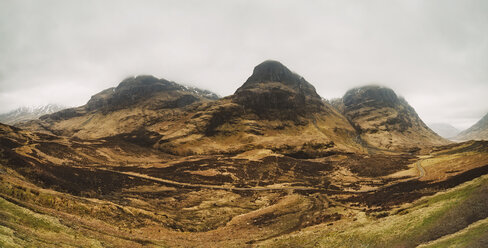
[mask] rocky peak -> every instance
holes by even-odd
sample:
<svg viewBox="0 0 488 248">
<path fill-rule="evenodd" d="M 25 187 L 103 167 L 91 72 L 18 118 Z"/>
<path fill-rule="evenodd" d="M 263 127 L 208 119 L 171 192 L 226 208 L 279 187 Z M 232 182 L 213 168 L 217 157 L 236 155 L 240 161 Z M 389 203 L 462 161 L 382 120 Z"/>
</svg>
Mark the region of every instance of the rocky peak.
<svg viewBox="0 0 488 248">
<path fill-rule="evenodd" d="M 263 87 L 263 85 L 273 83 L 279 83 L 288 87 L 296 91 L 299 91 L 311 95 L 315 97 L 319 97 L 315 90 L 315 88 L 302 77 L 295 73 L 290 70 L 280 62 L 271 60 L 267 60 L 258 65 L 254 68 L 253 73 L 246 81 L 236 92 L 237 93 L 241 91 L 246 89 Z"/>
<path fill-rule="evenodd" d="M 251 110 L 263 117 L 276 118 L 294 118 L 295 116 L 318 111 L 324 105 L 320 97 L 316 92 L 314 87 L 298 74 L 294 73 L 281 63 L 277 61 L 268 60 L 258 65 L 254 68 L 253 73 L 241 87 L 236 92 L 232 97 L 234 102 L 238 103 Z"/>
<path fill-rule="evenodd" d="M 253 73 L 248 79 L 244 85 L 244 86 L 249 85 L 253 83 L 270 82 L 281 82 L 290 85 L 297 84 L 304 80 L 302 77 L 292 72 L 285 66 L 279 62 L 271 60 L 267 60 L 258 65 L 254 68 Z"/>
<path fill-rule="evenodd" d="M 352 89 L 346 92 L 343 98 L 343 102 L 346 108 L 353 109 L 361 107 L 372 107 L 376 108 L 381 107 L 394 107 L 400 104 L 401 100 L 392 89 L 380 86 L 374 85 L 369 85 L 371 86 L 366 86 Z"/>
</svg>

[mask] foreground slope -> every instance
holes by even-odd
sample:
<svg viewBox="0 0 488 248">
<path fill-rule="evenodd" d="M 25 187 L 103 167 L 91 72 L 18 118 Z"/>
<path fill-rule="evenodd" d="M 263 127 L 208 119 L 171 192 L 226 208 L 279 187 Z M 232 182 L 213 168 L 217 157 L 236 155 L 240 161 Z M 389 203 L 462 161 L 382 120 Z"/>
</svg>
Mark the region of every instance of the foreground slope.
<svg viewBox="0 0 488 248">
<path fill-rule="evenodd" d="M 388 155 L 376 154 L 338 154 L 312 159 L 299 159 L 259 150 L 236 155 L 174 156 L 130 142 L 119 136 L 89 140 L 83 140 L 21 130 L 10 126 L 0 125 L 0 234 L 0 243 L 6 247 L 16 247 L 28 244 L 38 247 L 52 247 L 54 243 L 72 247 L 82 242 L 93 247 L 246 247 L 253 245 L 290 246 L 313 246 L 336 244 L 340 247 L 368 244 L 374 248 L 396 243 L 399 247 L 411 247 L 436 240 L 443 235 L 472 235 L 484 239 L 475 233 L 484 225 L 469 227 L 487 217 L 486 179 L 475 179 L 488 173 L 488 142 L 474 141 L 435 148 L 427 154 L 416 156 L 409 154 Z M 447 191 L 426 202 L 425 198 L 442 191 Z M 458 189 L 450 189 L 466 182 L 471 186 Z"/>
<path fill-rule="evenodd" d="M 362 139 L 367 145 L 383 149 L 395 150 L 416 149 L 424 147 L 446 144 L 450 143 L 432 131 L 420 118 L 413 108 L 407 103 L 405 99 L 398 97 L 394 91 L 385 87 L 371 85 L 363 87 L 351 89 L 340 99 L 335 101 L 335 105 L 342 111 L 359 132 Z"/>
<path fill-rule="evenodd" d="M 471 127 L 466 130 L 463 131 L 453 139 L 463 141 L 468 140 L 488 140 L 488 114 L 487 114 Z"/>
</svg>

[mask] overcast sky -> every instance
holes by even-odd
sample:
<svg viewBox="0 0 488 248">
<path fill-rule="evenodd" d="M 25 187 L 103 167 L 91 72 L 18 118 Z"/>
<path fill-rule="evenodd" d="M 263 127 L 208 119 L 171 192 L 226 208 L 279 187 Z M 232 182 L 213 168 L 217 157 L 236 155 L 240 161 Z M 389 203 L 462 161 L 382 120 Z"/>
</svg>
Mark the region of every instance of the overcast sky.
<svg viewBox="0 0 488 248">
<path fill-rule="evenodd" d="M 149 74 L 170 80 L 211 90 L 223 96 L 232 94 L 250 75 L 254 66 L 267 59 L 278 60 L 313 84 L 321 96 L 328 98 L 340 97 L 350 88 L 371 83 L 389 86 L 406 99 L 426 122 L 447 122 L 459 128 L 467 128 L 488 112 L 488 1 L 480 0 L 451 1 L 447 0 L 361 1 L 262 1 L 229 1 L 133 1 L 69 0 L 49 1 L 0 0 L 0 112 L 6 112 L 20 106 L 56 103 L 72 106 L 82 105 L 94 94 L 106 88 L 115 86 L 128 75 Z"/>
</svg>

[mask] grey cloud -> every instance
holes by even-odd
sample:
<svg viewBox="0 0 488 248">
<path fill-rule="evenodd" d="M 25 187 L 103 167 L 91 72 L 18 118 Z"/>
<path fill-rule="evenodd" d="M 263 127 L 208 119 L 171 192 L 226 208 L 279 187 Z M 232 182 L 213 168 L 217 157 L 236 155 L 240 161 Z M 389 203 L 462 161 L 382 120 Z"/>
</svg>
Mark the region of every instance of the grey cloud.
<svg viewBox="0 0 488 248">
<path fill-rule="evenodd" d="M 55 102 L 67 105 L 80 105 L 87 101 L 92 93 L 115 85 L 128 75 L 148 74 L 212 90 L 221 95 L 231 94 L 246 80 L 255 65 L 266 59 L 277 59 L 315 85 L 319 94 L 327 98 L 340 97 L 347 89 L 370 82 L 376 82 L 394 89 L 411 103 L 426 122 L 448 122 L 462 128 L 470 125 L 488 111 L 488 101 L 485 96 L 488 89 L 488 2 L 481 0 L 456 1 L 452 0 L 420 1 L 270 1 L 83 1 L 49 0 L 45 1 L 3 0 L 0 4 L 0 113 L 19 106 Z"/>
</svg>

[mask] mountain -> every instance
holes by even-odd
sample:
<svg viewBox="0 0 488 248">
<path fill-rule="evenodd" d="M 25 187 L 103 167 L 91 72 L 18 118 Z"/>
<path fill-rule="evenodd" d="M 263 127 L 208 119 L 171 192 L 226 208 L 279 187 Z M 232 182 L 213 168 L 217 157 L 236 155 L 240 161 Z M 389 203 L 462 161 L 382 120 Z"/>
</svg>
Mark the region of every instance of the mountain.
<svg viewBox="0 0 488 248">
<path fill-rule="evenodd" d="M 488 140 L 488 114 L 485 115 L 485 116 L 472 126 L 469 128 L 463 131 L 453 139 L 462 141 L 465 140 Z"/>
<path fill-rule="evenodd" d="M 233 95 L 220 99 L 215 94 L 149 76 L 140 76 L 122 81 L 117 87 L 107 89 L 93 96 L 84 106 L 68 109 L 43 117 L 38 121 L 34 121 L 21 126 L 32 130 L 85 139 L 94 139 L 106 137 L 114 137 L 126 139 L 152 146 L 169 153 L 178 154 L 237 153 L 255 149 L 268 149 L 281 153 L 296 156 L 318 156 L 319 154 L 357 151 L 362 149 L 356 138 L 357 134 L 346 118 L 317 94 L 314 87 L 303 78 L 276 61 L 265 61 L 255 67 L 252 74 Z"/>
<path fill-rule="evenodd" d="M 131 77 L 124 80 L 116 87 L 104 90 L 96 94 L 84 105 L 79 107 L 66 109 L 49 115 L 42 116 L 39 121 L 33 121 L 20 126 L 32 130 L 67 136 L 72 136 L 80 138 L 98 138 L 150 129 L 157 123 L 164 125 L 163 121 L 170 121 L 179 117 L 186 108 L 197 102 L 212 101 L 219 98 L 216 94 L 209 91 L 183 85 L 150 76 L 144 76 Z"/>
<path fill-rule="evenodd" d="M 321 98 L 316 92 L 314 87 L 298 74 L 292 72 L 280 62 L 274 61 L 265 61 L 254 68 L 252 75 L 247 80 L 235 93 L 232 97 L 233 101 L 252 111 L 263 118 L 294 118 L 298 115 L 305 115 L 320 112 L 325 106 Z"/>
<path fill-rule="evenodd" d="M 457 136 L 460 132 L 461 131 L 451 125 L 446 123 L 432 123 L 427 125 L 435 132 L 441 136 L 447 139 Z"/>
<path fill-rule="evenodd" d="M 163 138 L 158 142 L 158 146 L 165 151 L 179 149 L 181 153 L 206 153 L 211 152 L 222 153 L 236 153 L 256 149 L 266 149 L 296 157 L 312 157 L 329 154 L 362 150 L 361 146 L 356 139 L 356 133 L 345 117 L 329 104 L 323 101 L 316 92 L 314 87 L 302 77 L 292 72 L 280 62 L 274 61 L 265 61 L 255 67 L 252 74 L 236 92 L 232 95 L 199 107 L 180 127 L 177 132 L 172 132 L 163 133 Z"/>
<path fill-rule="evenodd" d="M 125 79 L 116 87 L 107 89 L 93 96 L 84 106 L 68 109 L 44 116 L 39 120 L 23 124 L 21 127 L 52 134 L 76 137 L 82 139 L 94 139 L 110 137 L 127 140 L 156 148 L 168 153 L 181 155 L 204 154 L 240 153 L 253 150 L 266 150 L 295 157 L 308 158 L 320 157 L 329 154 L 366 152 L 365 148 L 375 148 L 391 150 L 416 149 L 433 145 L 449 143 L 429 129 L 420 119 L 413 108 L 403 99 L 398 97 L 391 89 L 375 86 L 370 86 L 349 90 L 340 100 L 325 101 L 319 96 L 312 84 L 277 61 L 268 60 L 257 65 L 250 76 L 234 94 L 220 99 L 211 92 L 188 87 L 172 82 L 150 76 L 141 76 Z"/>
<path fill-rule="evenodd" d="M 53 113 L 61 110 L 67 108 L 61 105 L 55 104 L 48 104 L 48 105 L 32 107 L 21 107 L 7 113 L 0 114 L 0 122 L 7 124 L 14 124 L 20 122 L 36 119 L 44 115 Z"/>
<path fill-rule="evenodd" d="M 65 246 L 122 247 L 274 247 L 486 247 L 488 236 L 488 141 L 448 142 L 429 130 L 408 103 L 388 88 L 373 86 L 351 89 L 343 98 L 327 101 L 320 98 L 312 84 L 277 61 L 265 61 L 255 67 L 251 75 L 233 95 L 221 98 L 212 93 L 150 76 L 131 77 L 122 81 L 119 85 L 96 94 L 83 106 L 64 110 L 13 126 L 0 123 L 0 247 L 51 247 L 60 242 Z M 437 143 L 448 144 L 424 149 L 417 153 L 411 152 Z"/>
<path fill-rule="evenodd" d="M 137 144 L 128 139 L 138 133 L 125 137 L 115 136 L 96 139 L 83 139 L 32 132 L 0 123 L 0 213 L 2 220 L 2 247 L 52 247 L 62 239 L 63 245 L 76 247 L 83 243 L 98 247 L 340 247 L 416 247 L 434 242 L 437 247 L 486 247 L 488 215 L 488 141 L 472 141 L 437 147 L 421 157 L 411 153 L 352 153 L 332 154 L 314 159 L 295 158 L 261 150 L 239 154 L 219 154 L 180 156 L 170 155 L 142 144 Z"/>
<path fill-rule="evenodd" d="M 449 142 L 438 135 L 425 125 L 416 112 L 408 103 L 405 99 L 398 97 L 393 90 L 385 87 L 371 85 L 352 89 L 346 92 L 342 99 L 332 101 L 337 109 L 341 110 L 348 119 L 360 134 L 363 141 L 369 146 L 384 149 L 396 150 L 401 149 L 415 149 L 427 146 L 447 144 Z"/>
</svg>

